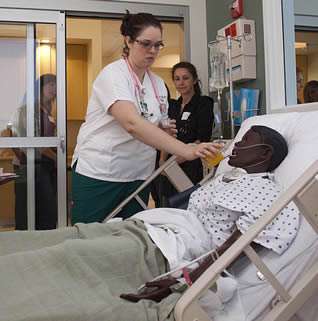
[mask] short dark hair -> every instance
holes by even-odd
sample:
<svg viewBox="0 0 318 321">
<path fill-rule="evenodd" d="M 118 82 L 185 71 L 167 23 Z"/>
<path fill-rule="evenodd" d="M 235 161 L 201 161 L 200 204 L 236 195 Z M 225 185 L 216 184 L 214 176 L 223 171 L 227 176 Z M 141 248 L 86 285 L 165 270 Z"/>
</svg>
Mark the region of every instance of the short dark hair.
<svg viewBox="0 0 318 321">
<path fill-rule="evenodd" d="M 318 81 L 314 80 L 307 82 L 304 88 L 303 97 L 304 95 L 304 102 L 306 103 L 317 102 L 318 100 Z"/>
<path fill-rule="evenodd" d="M 262 141 L 263 144 L 266 144 L 271 146 L 273 151 L 272 158 L 271 158 L 269 166 L 267 170 L 270 172 L 277 168 L 285 158 L 287 156 L 288 152 L 288 147 L 287 143 L 285 139 L 280 133 L 273 129 L 268 127 L 259 125 L 251 126 L 251 130 L 260 134 Z"/>
<path fill-rule="evenodd" d="M 126 13 L 122 19 L 122 23 L 120 27 L 120 32 L 124 37 L 128 36 L 134 41 L 144 29 L 151 26 L 160 29 L 161 33 L 163 29 L 161 24 L 159 20 L 149 13 L 143 13 L 132 14 L 126 9 Z M 129 54 L 129 48 L 125 42 L 123 50 L 123 57 L 127 57 Z"/>
<path fill-rule="evenodd" d="M 183 61 L 176 64 L 172 67 L 172 72 L 171 70 L 172 76 L 173 81 L 174 79 L 174 74 L 176 70 L 182 68 L 186 69 L 191 73 L 193 78 L 196 82 L 194 85 L 194 90 L 197 94 L 201 95 L 201 82 L 198 78 L 198 74 L 195 66 L 189 62 L 187 62 Z"/>
<path fill-rule="evenodd" d="M 39 81 L 40 85 L 40 89 L 41 91 L 44 86 L 49 83 L 56 83 L 56 75 L 48 73 L 46 74 L 42 74 L 44 75 L 40 76 Z"/>
</svg>

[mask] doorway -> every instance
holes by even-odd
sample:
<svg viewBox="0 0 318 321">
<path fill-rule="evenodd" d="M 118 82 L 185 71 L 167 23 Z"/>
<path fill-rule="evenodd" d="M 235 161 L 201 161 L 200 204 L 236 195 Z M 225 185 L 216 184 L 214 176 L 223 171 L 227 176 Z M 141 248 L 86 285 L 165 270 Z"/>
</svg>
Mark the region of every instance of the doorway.
<svg viewBox="0 0 318 321">
<path fill-rule="evenodd" d="M 313 30 L 307 31 L 299 30 L 295 29 L 295 43 L 296 63 L 296 67 L 299 74 L 298 75 L 296 71 L 296 79 L 301 78 L 302 83 L 298 84 L 297 91 L 297 97 L 298 103 L 308 103 L 318 101 L 318 34 L 318 27 L 317 30 Z M 304 90 L 307 85 L 307 89 L 304 96 Z"/>
<path fill-rule="evenodd" d="M 0 229 L 52 229 L 59 227 L 66 226 L 66 207 L 65 184 L 66 179 L 64 142 L 65 132 L 65 64 L 64 42 L 65 36 L 65 14 L 57 11 L 41 11 L 6 9 L 0 9 L 0 68 L 3 73 L 0 79 L 0 93 L 2 98 L 0 105 L 0 166 L 4 172 L 15 174 L 11 181 L 1 180 L 0 200 L 1 202 Z"/>
</svg>

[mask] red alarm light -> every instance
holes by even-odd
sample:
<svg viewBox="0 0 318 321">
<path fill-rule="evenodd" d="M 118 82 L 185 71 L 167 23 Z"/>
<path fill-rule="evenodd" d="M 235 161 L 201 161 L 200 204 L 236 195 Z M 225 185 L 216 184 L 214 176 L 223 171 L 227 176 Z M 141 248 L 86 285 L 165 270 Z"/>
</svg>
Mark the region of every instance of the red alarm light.
<svg viewBox="0 0 318 321">
<path fill-rule="evenodd" d="M 242 0 L 235 0 L 232 2 L 231 9 L 231 14 L 234 20 L 235 19 L 236 19 L 243 15 L 243 9 Z"/>
</svg>

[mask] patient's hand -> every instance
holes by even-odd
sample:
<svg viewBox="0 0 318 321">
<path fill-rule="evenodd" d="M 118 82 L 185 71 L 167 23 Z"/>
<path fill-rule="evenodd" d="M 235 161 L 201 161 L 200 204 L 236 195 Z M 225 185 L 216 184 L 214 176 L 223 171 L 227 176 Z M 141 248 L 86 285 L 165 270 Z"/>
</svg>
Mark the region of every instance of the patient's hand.
<svg viewBox="0 0 318 321">
<path fill-rule="evenodd" d="M 147 282 L 146 281 L 145 285 L 148 291 L 144 293 L 138 294 L 121 294 L 120 297 L 127 300 L 134 302 L 138 302 L 139 300 L 144 299 L 152 300 L 158 302 L 159 302 L 164 298 L 170 295 L 171 293 L 170 287 L 178 283 L 178 281 L 174 279 L 162 279 L 162 280 Z M 155 289 L 151 291 L 150 288 L 155 288 Z"/>
</svg>

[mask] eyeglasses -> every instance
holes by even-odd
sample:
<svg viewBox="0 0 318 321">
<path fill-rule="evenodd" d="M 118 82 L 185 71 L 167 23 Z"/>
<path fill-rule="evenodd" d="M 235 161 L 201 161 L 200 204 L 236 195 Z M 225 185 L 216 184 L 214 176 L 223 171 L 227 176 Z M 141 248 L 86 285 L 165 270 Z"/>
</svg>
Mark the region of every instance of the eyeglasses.
<svg viewBox="0 0 318 321">
<path fill-rule="evenodd" d="M 164 44 L 160 41 L 155 43 L 149 40 L 142 41 L 142 40 L 135 39 L 134 41 L 141 45 L 144 49 L 150 50 L 153 46 L 155 50 L 160 50 L 164 48 Z"/>
</svg>

